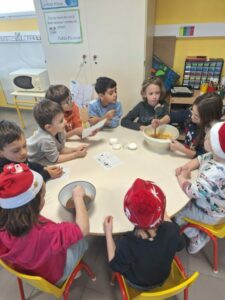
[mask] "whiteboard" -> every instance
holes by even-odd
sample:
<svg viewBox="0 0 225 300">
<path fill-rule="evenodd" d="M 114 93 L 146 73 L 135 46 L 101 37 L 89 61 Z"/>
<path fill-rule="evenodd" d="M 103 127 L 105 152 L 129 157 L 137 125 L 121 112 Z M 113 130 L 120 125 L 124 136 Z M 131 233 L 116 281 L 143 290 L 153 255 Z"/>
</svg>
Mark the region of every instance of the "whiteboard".
<svg viewBox="0 0 225 300">
<path fill-rule="evenodd" d="M 9 73 L 17 69 L 22 68 L 46 68 L 46 64 L 43 50 L 41 42 L 31 43 L 15 43 L 0 43 L 0 64 L 1 68 L 0 75 L 0 79 L 4 93 L 6 97 L 8 105 L 13 103 L 12 95 L 11 97 L 10 93 L 14 91 L 13 90 L 9 77 Z"/>
</svg>

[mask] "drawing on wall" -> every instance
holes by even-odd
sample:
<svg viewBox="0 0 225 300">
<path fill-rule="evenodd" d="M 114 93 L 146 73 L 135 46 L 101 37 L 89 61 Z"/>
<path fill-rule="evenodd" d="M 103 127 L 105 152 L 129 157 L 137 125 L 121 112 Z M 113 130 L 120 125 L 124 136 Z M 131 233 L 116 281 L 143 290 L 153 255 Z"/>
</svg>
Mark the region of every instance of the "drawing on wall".
<svg viewBox="0 0 225 300">
<path fill-rule="evenodd" d="M 161 78 L 164 83 L 166 90 L 169 91 L 172 85 L 173 86 L 175 84 L 180 77 L 181 76 L 174 71 L 162 61 L 157 57 L 154 54 L 153 56 L 152 63 L 151 76 L 156 76 Z"/>
<path fill-rule="evenodd" d="M 42 9 L 48 9 L 63 8 L 74 7 L 78 7 L 78 0 L 41 0 L 41 3 Z"/>
<path fill-rule="evenodd" d="M 60 11 L 53 11 L 45 12 L 46 30 L 47 28 L 49 43 L 52 44 L 75 43 L 79 43 L 82 42 L 81 26 L 80 21 L 79 10 L 71 9 L 70 10 Z"/>
</svg>

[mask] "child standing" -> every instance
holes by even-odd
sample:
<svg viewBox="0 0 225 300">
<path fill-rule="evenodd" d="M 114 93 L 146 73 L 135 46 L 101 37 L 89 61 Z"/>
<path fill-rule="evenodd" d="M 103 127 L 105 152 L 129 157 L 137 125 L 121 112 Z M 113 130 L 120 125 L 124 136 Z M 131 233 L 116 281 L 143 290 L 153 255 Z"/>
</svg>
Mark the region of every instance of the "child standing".
<svg viewBox="0 0 225 300">
<path fill-rule="evenodd" d="M 82 123 L 80 117 L 79 110 L 78 106 L 74 103 L 72 102 L 72 98 L 70 90 L 64 85 L 54 85 L 50 86 L 46 93 L 46 98 L 55 102 L 59 104 L 62 108 L 64 113 L 64 117 L 66 121 L 66 127 L 65 125 L 66 134 L 66 138 L 68 138 L 74 135 L 78 135 L 80 138 L 82 135 L 82 130 L 83 132 Z"/>
<path fill-rule="evenodd" d="M 119 125 L 119 121 L 122 115 L 122 108 L 120 103 L 117 98 L 117 86 L 115 81 L 109 78 L 105 77 L 99 77 L 96 82 L 95 86 L 95 90 L 98 95 L 98 99 L 92 100 L 89 104 L 89 124 L 93 125 L 104 119 L 108 119 L 107 120 L 104 126 L 114 128 Z"/>
<path fill-rule="evenodd" d="M 166 199 L 164 194 L 160 188 L 152 182 L 140 179 L 136 179 L 126 195 L 124 201 L 124 211 L 129 220 L 135 225 L 134 230 L 125 234 L 115 243 L 112 236 L 113 226 L 113 222 L 112 217 L 106 217 L 104 223 L 104 229 L 106 237 L 109 265 L 113 271 L 121 273 L 126 279 L 129 285 L 137 289 L 144 290 L 148 290 L 161 285 L 169 277 L 172 262 L 176 251 L 180 251 L 184 247 L 183 239 L 179 232 L 179 227 L 168 218 L 165 214 Z"/>
<path fill-rule="evenodd" d="M 219 224 L 225 222 L 225 122 L 219 122 L 214 124 L 210 131 L 208 131 L 205 138 L 204 147 L 209 153 L 199 156 L 176 170 L 176 175 L 180 186 L 191 200 L 175 217 L 176 222 L 180 225 L 185 225 L 183 218 L 186 217 L 208 224 Z M 191 241 L 188 248 L 188 252 L 192 254 L 196 253 L 202 249 L 209 240 L 209 237 L 204 233 L 194 228 L 186 228 L 185 233 Z M 198 176 L 195 182 L 191 183 L 189 180 L 191 171 L 196 169 L 199 169 Z"/>
<path fill-rule="evenodd" d="M 71 160 L 77 158 L 85 156 L 87 152 L 86 145 L 82 145 L 76 148 L 70 148 L 65 146 L 65 141 L 66 137 L 64 132 L 66 123 L 64 119 L 64 115 L 61 106 L 56 103 L 48 99 L 44 99 L 36 104 L 33 110 L 33 114 L 35 119 L 39 126 L 38 130 L 34 132 L 33 136 L 27 139 L 28 151 L 28 156 L 30 161 L 34 162 L 38 162 L 42 164 L 59 163 Z"/>
<path fill-rule="evenodd" d="M 193 104 L 192 110 L 188 119 L 186 123 L 185 135 L 185 140 L 184 145 L 176 140 L 172 140 L 170 147 L 171 151 L 178 151 L 185 154 L 190 158 L 192 158 L 198 155 L 204 154 L 205 150 L 203 146 L 204 143 L 205 131 L 212 126 L 214 122 L 219 121 L 222 116 L 222 112 L 223 104 L 222 98 L 216 93 L 208 93 L 197 97 Z"/>
<path fill-rule="evenodd" d="M 0 172 L 2 172 L 4 165 L 11 163 L 20 163 L 22 162 L 28 164 L 29 168 L 39 173 L 43 178 L 45 182 L 51 178 L 53 179 L 61 176 L 63 170 L 58 166 L 43 166 L 38 163 L 30 162 L 27 156 L 27 149 L 26 140 L 23 132 L 19 126 L 16 123 L 4 120 L 0 121 Z"/>
<path fill-rule="evenodd" d="M 121 125 L 128 128 L 135 130 L 142 130 L 150 125 L 151 125 L 155 128 L 163 124 L 166 124 L 170 122 L 169 112 L 169 108 L 164 99 L 166 92 L 163 83 L 160 78 L 155 77 L 150 79 L 144 80 L 142 86 L 141 93 L 143 100 L 136 105 L 121 121 Z"/>
<path fill-rule="evenodd" d="M 87 235 L 89 231 L 89 226 L 88 215 L 84 203 L 84 191 L 82 187 L 77 186 L 73 191 L 73 198 L 76 210 L 76 223 L 64 222 L 57 224 L 41 216 L 40 212 L 44 205 L 45 185 L 40 174 L 30 170 L 28 166 L 24 164 L 11 164 L 5 166 L 3 171 L 0 175 L 0 258 L 7 263 L 12 264 L 16 270 L 33 275 L 37 275 L 42 277 L 54 284 L 61 284 L 70 274 L 79 260 L 83 255 L 87 248 L 87 244 L 83 237 Z"/>
</svg>

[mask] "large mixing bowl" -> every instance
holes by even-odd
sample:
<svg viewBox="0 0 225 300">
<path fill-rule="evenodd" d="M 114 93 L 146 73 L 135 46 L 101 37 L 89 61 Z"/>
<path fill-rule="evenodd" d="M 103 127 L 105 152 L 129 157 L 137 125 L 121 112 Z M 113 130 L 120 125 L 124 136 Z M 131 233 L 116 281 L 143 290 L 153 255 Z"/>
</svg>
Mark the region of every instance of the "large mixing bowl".
<svg viewBox="0 0 225 300">
<path fill-rule="evenodd" d="M 143 132 L 144 138 L 146 142 L 147 142 L 149 146 L 153 151 L 160 152 L 168 150 L 171 142 L 171 139 L 177 139 L 179 135 L 179 132 L 177 128 L 171 125 L 166 124 L 159 126 L 156 130 L 156 135 L 160 137 L 160 136 L 164 135 L 164 137 L 167 136 L 167 138 L 155 138 L 154 135 L 155 131 L 153 127 L 150 126 L 150 127 L 144 129 Z"/>
<path fill-rule="evenodd" d="M 81 186 L 84 188 L 85 192 L 84 200 L 87 210 L 91 206 L 94 200 L 96 194 L 96 190 L 93 184 L 90 183 L 86 181 L 75 181 L 68 184 L 61 189 L 58 196 L 59 201 L 63 207 L 72 212 L 75 212 L 75 207 L 73 207 L 73 199 L 71 202 L 72 197 L 72 193 L 73 189 L 77 186 Z M 69 200 L 69 204 L 68 202 Z"/>
</svg>

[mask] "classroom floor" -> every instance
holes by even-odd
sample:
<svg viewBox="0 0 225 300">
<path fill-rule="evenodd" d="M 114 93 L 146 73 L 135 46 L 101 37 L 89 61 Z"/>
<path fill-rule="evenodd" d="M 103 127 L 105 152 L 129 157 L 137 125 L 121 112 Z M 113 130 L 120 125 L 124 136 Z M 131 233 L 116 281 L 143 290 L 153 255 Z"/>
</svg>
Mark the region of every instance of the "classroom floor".
<svg viewBox="0 0 225 300">
<path fill-rule="evenodd" d="M 85 275 L 74 281 L 74 283 L 71 287 L 69 299 L 80 300 L 120 300 L 122 299 L 117 285 L 113 287 L 109 284 L 111 274 L 107 264 L 106 246 L 104 237 L 88 237 L 89 249 L 84 257 L 87 263 L 91 266 L 97 277 L 97 281 L 93 282 Z M 220 300 L 224 299 L 225 260 L 225 239 L 219 241 L 219 274 L 214 274 L 211 267 L 212 259 L 212 242 L 208 243 L 203 251 L 195 255 L 190 255 L 184 250 L 178 255 L 181 259 L 185 267 L 188 274 L 192 274 L 195 270 L 200 272 L 200 276 L 189 291 L 189 299 L 198 300 Z M 6 300 L 10 299 L 14 300 L 19 299 L 19 294 L 15 278 L 4 270 L 0 268 L 0 300 Z M 56 298 L 40 292 L 25 284 L 25 293 L 29 300 L 52 300 Z M 35 122 L 30 111 L 24 111 L 23 114 L 26 126 L 25 131 L 26 137 L 30 136 L 36 127 Z M 14 110 L 0 109 L 0 120 L 5 119 L 17 122 L 19 123 L 18 116 Z M 170 298 L 174 300 L 180 300 L 184 298 L 181 294 L 178 297 Z"/>
</svg>

